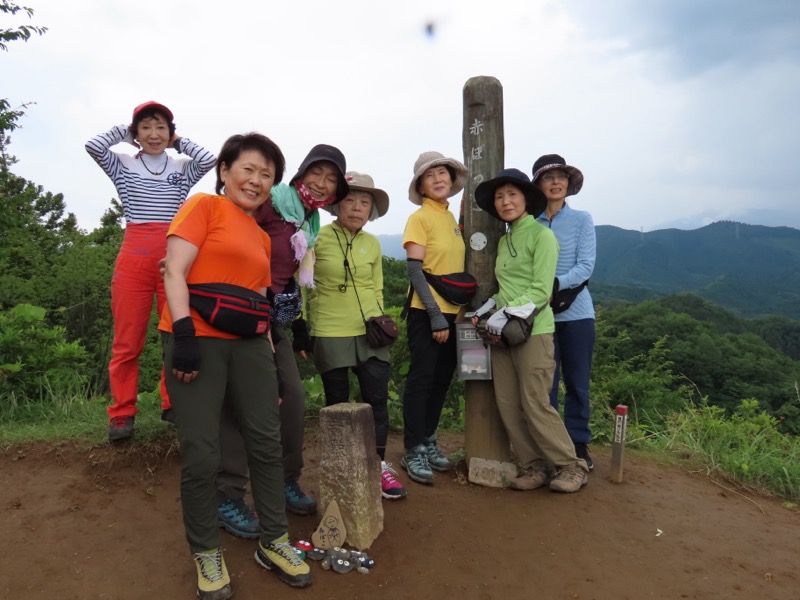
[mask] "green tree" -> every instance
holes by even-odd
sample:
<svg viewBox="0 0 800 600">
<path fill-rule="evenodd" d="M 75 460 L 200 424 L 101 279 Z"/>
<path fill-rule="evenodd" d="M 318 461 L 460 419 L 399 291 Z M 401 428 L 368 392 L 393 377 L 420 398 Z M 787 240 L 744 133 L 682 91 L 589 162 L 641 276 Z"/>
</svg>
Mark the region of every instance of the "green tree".
<svg viewBox="0 0 800 600">
<path fill-rule="evenodd" d="M 13 27 L 6 27 L 0 28 L 0 50 L 8 51 L 7 43 L 14 41 L 26 41 L 34 34 L 42 35 L 47 31 L 46 27 L 31 25 L 17 25 Z M 34 13 L 33 9 L 15 4 L 15 3 L 4 0 L 0 0 L 0 13 L 9 14 L 13 16 L 21 12 L 25 14 L 30 18 Z"/>
</svg>

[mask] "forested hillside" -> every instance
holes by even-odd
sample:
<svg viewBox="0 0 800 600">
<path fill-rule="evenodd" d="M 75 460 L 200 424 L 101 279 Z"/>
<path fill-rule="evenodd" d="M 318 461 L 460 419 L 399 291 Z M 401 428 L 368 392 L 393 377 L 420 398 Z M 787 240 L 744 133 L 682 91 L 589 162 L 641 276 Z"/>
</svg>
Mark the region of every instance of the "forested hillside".
<svg viewBox="0 0 800 600">
<path fill-rule="evenodd" d="M 597 261 L 592 281 L 598 300 L 621 299 L 637 301 L 658 295 L 689 291 L 746 315 L 782 314 L 800 320 L 800 230 L 786 227 L 770 227 L 749 225 L 732 222 L 718 222 L 696 230 L 687 231 L 672 229 L 641 233 L 610 226 L 597 226 Z"/>
</svg>

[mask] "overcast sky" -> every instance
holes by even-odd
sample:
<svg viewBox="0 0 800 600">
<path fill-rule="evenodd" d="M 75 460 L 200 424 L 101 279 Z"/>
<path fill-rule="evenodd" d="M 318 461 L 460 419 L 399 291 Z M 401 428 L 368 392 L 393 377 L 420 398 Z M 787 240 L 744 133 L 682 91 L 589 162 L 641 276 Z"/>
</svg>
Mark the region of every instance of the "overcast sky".
<svg viewBox="0 0 800 600">
<path fill-rule="evenodd" d="M 595 223 L 647 231 L 672 227 L 691 229 L 723 219 L 800 228 L 800 140 L 800 3 L 795 0 L 516 0 L 297 1 L 292 2 L 181 0 L 15 0 L 36 10 L 33 20 L 0 14 L 0 28 L 26 23 L 49 27 L 44 36 L 13 43 L 0 56 L 0 94 L 15 106 L 32 101 L 9 150 L 20 159 L 14 171 L 53 192 L 61 192 L 83 228 L 93 230 L 115 193 L 112 183 L 83 150 L 87 138 L 130 120 L 133 106 L 155 98 L 173 109 L 178 132 L 217 153 L 227 136 L 256 129 L 276 140 L 287 157 L 287 179 L 314 143 L 333 143 L 346 154 L 349 169 L 370 173 L 392 199 L 388 216 L 366 227 L 372 233 L 400 233 L 413 206 L 406 197 L 414 162 L 421 151 L 437 150 L 462 160 L 462 87 L 471 76 L 494 75 L 504 87 L 506 165 L 528 172 L 539 154 L 560 153 L 586 176 L 582 192 L 569 203 L 592 213 Z M 212 192 L 214 178 L 210 173 L 194 189 Z"/>
</svg>

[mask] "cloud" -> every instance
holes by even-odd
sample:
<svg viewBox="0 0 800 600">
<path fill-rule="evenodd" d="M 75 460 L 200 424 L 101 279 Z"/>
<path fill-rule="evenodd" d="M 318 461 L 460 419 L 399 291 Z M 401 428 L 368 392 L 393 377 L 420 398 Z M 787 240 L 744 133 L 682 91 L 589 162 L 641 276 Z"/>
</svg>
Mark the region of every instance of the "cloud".
<svg viewBox="0 0 800 600">
<path fill-rule="evenodd" d="M 462 159 L 463 86 L 474 75 L 494 75 L 503 85 L 506 165 L 529 171 L 536 156 L 557 151 L 585 172 L 586 186 L 570 203 L 592 212 L 596 223 L 650 231 L 679 219 L 689 227 L 745 213 L 757 223 L 759 213 L 745 212 L 761 205 L 786 216 L 785 224 L 800 228 L 794 160 L 800 152 L 798 113 L 793 106 L 800 95 L 797 14 L 792 2 L 636 2 L 632 0 L 510 0 L 499 6 L 478 0 L 392 3 L 351 0 L 338 2 L 256 3 L 234 0 L 224 7 L 206 0 L 141 0 L 134 4 L 113 0 L 36 0 L 34 22 L 50 27 L 47 34 L 0 55 L 0 79 L 13 82 L 4 92 L 14 104 L 34 100 L 10 149 L 21 159 L 14 171 L 54 192 L 61 192 L 84 228 L 96 227 L 115 189 L 82 149 L 87 138 L 129 119 L 132 107 L 147 99 L 157 99 L 174 109 L 179 132 L 215 152 L 230 134 L 258 129 L 278 142 L 287 157 L 287 171 L 293 173 L 311 146 L 322 141 L 342 148 L 352 169 L 370 173 L 391 198 L 390 215 L 368 226 L 374 233 L 399 233 L 414 206 L 405 197 L 417 154 L 432 149 Z M 214 179 L 207 176 L 194 190 L 211 191 Z M 436 24 L 433 37 L 425 33 L 428 22 Z"/>
<path fill-rule="evenodd" d="M 577 5 L 588 24 L 590 18 L 594 35 L 617 38 L 625 41 L 617 47 L 621 53 L 647 53 L 671 76 L 682 78 L 696 77 L 714 69 L 726 67 L 748 70 L 764 64 L 773 64 L 777 61 L 796 64 L 800 58 L 800 4 L 792 0 L 745 0 L 738 2 L 723 0 L 654 0 L 647 2 L 632 0 L 611 0 L 601 3 L 585 0 L 578 0 Z"/>
</svg>

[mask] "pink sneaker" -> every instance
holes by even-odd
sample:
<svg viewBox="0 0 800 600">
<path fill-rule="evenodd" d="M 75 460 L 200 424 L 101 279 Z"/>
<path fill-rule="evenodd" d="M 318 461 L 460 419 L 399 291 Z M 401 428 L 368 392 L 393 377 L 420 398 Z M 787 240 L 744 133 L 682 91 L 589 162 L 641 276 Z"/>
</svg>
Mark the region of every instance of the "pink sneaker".
<svg viewBox="0 0 800 600">
<path fill-rule="evenodd" d="M 381 487 L 381 494 L 383 498 L 391 500 L 401 499 L 406 497 L 406 490 L 404 487 L 396 478 L 397 473 L 393 469 L 390 464 L 383 461 L 382 464 Z"/>
</svg>

